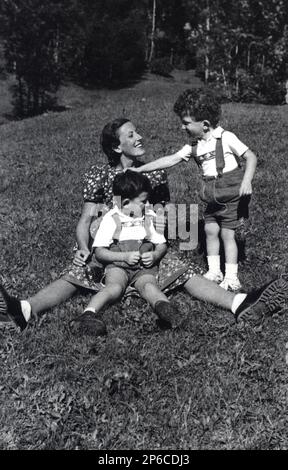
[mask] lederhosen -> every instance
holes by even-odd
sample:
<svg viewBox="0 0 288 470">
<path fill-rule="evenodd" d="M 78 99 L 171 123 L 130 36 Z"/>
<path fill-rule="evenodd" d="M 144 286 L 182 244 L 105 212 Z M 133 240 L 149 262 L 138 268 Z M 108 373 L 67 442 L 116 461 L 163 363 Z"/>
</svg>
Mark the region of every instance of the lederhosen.
<svg viewBox="0 0 288 470">
<path fill-rule="evenodd" d="M 126 252 L 139 251 L 141 254 L 145 252 L 154 251 L 155 245 L 148 239 L 151 235 L 150 226 L 152 220 L 152 216 L 146 215 L 143 221 L 146 234 L 145 238 L 140 240 L 131 240 L 119 241 L 122 228 L 122 223 L 119 214 L 115 213 L 112 217 L 116 225 L 116 227 L 113 236 L 113 242 L 109 248 L 110 251 L 119 252 Z M 116 261 L 107 265 L 105 270 L 117 267 L 122 268 L 126 272 L 130 286 L 141 276 L 145 274 L 158 275 L 158 266 L 156 265 L 149 268 L 145 268 L 140 260 L 137 264 L 130 266 L 126 262 Z"/>
<path fill-rule="evenodd" d="M 204 218 L 206 223 L 215 222 L 224 228 L 236 229 L 241 223 L 241 219 L 248 218 L 249 214 L 248 206 L 250 201 L 250 197 L 240 197 L 239 192 L 244 173 L 240 160 L 237 155 L 234 155 L 238 165 L 237 169 L 223 173 L 224 165 L 225 167 L 224 154 L 222 140 L 223 131 L 220 137 L 216 139 L 216 150 L 215 148 L 217 176 L 207 177 L 203 176 L 203 183 L 200 197 L 205 204 Z M 200 159 L 197 155 L 197 143 L 192 146 L 192 155 L 198 166 L 201 167 L 201 163 Z"/>
</svg>

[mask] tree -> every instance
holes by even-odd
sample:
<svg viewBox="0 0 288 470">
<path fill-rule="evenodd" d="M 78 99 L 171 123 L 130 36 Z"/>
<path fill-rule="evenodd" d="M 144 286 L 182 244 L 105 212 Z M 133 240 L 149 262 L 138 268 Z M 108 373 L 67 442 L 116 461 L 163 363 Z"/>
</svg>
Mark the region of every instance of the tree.
<svg viewBox="0 0 288 470">
<path fill-rule="evenodd" d="M 151 36 L 150 51 L 148 61 L 149 65 L 150 64 L 152 60 L 154 55 L 155 44 L 155 40 L 156 22 L 156 15 L 157 1 L 155 0 L 153 0 L 153 6 L 151 18 L 151 24 L 152 22 L 151 29 Z"/>
<path fill-rule="evenodd" d="M 55 101 L 55 94 L 65 74 L 66 56 L 65 52 L 66 40 L 69 36 L 71 4 L 68 0 L 25 0 L 3 0 L 0 7 L 0 14 L 1 28 L 8 71 L 14 73 L 17 85 L 13 87 L 15 113 L 20 116 L 25 116 L 38 114 L 51 106 Z"/>
<path fill-rule="evenodd" d="M 182 5 L 182 0 L 150 0 L 147 5 L 149 24 L 148 36 L 150 45 L 150 51 L 148 63 L 150 63 L 152 59 L 161 59 L 164 57 L 168 59 L 171 65 L 178 61 L 178 58 L 186 56 L 185 37 L 183 27 L 185 23 L 185 11 Z"/>
<path fill-rule="evenodd" d="M 282 102 L 284 95 L 283 83 L 286 75 L 287 43 L 285 28 L 287 23 L 288 5 L 284 0 L 240 0 L 231 2 L 227 0 L 197 0 L 185 0 L 186 13 L 191 25 L 187 38 L 188 47 L 192 53 L 196 53 L 198 74 L 208 83 L 213 82 L 224 88 L 230 97 L 235 99 L 258 100 L 265 102 Z"/>
<path fill-rule="evenodd" d="M 146 1 L 136 0 L 98 0 L 92 4 L 87 0 L 79 0 L 78 5 L 83 14 L 83 20 L 80 25 L 80 34 L 84 39 L 82 46 L 73 65 L 74 75 L 79 77 L 80 81 L 95 85 L 108 86 L 120 85 L 141 76 L 145 67 L 146 31 L 147 22 L 146 13 Z"/>
</svg>

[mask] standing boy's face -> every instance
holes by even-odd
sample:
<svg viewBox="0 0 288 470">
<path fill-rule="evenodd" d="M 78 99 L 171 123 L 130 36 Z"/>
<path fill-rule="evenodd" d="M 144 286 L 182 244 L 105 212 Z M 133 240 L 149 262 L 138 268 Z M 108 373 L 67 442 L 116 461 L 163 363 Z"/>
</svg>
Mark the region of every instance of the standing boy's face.
<svg viewBox="0 0 288 470">
<path fill-rule="evenodd" d="M 125 155 L 129 158 L 138 159 L 136 158 L 145 155 L 145 150 L 142 143 L 142 137 L 137 131 L 135 126 L 129 121 L 121 126 L 118 130 L 118 135 L 120 143 L 116 150 L 118 152 Z"/>
<path fill-rule="evenodd" d="M 203 121 L 196 121 L 193 117 L 184 115 L 181 120 L 182 124 L 182 130 L 185 130 L 188 134 L 190 136 L 198 139 L 202 137 L 203 137 L 204 133 L 203 126 Z"/>
<path fill-rule="evenodd" d="M 140 195 L 135 198 L 131 199 L 125 199 L 122 201 L 122 205 L 121 210 L 125 215 L 136 218 L 137 217 L 142 217 L 146 202 L 148 201 L 148 193 L 143 191 Z"/>
</svg>

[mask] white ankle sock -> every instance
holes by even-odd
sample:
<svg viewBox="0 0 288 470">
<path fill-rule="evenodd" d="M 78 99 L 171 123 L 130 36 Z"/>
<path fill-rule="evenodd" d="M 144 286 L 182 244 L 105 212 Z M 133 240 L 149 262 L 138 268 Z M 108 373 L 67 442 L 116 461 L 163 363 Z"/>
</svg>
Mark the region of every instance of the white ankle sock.
<svg viewBox="0 0 288 470">
<path fill-rule="evenodd" d="M 213 255 L 211 256 L 207 256 L 208 267 L 210 272 L 217 273 L 221 272 L 220 271 L 220 256 L 218 255 Z"/>
<path fill-rule="evenodd" d="M 31 306 L 29 302 L 25 300 L 21 300 L 20 302 L 21 306 L 21 309 L 24 317 L 27 322 L 30 320 L 31 316 Z"/>
<path fill-rule="evenodd" d="M 91 307 L 87 307 L 85 308 L 83 313 L 87 312 L 85 311 L 90 311 L 91 312 L 92 310 L 93 313 L 97 313 L 96 312 L 95 308 Z"/>
<path fill-rule="evenodd" d="M 235 314 L 235 313 L 237 309 L 241 304 L 247 296 L 247 294 L 243 293 L 239 293 L 234 296 L 232 303 L 231 311 Z"/>
<path fill-rule="evenodd" d="M 234 279 L 238 277 L 238 264 L 230 264 L 225 263 L 225 277 L 229 279 Z"/>
</svg>

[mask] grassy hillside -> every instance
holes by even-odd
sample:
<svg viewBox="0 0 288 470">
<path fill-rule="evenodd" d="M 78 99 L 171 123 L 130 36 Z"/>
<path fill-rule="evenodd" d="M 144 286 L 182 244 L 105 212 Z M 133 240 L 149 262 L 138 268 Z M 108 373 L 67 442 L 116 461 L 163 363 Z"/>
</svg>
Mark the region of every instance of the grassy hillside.
<svg viewBox="0 0 288 470">
<path fill-rule="evenodd" d="M 288 343 L 288 316 L 267 319 L 263 325 L 238 327 L 228 312 L 191 299 L 180 291 L 173 296 L 181 304 L 182 326 L 175 332 L 162 332 L 157 329 L 152 311 L 139 299 L 131 306 L 127 302 L 107 310 L 108 337 L 91 342 L 86 338 L 75 341 L 67 327 L 68 320 L 82 311 L 87 298 L 76 298 L 42 316 L 20 335 L 11 327 L 4 326 L 0 331 L 1 382 L 0 449 L 288 449 L 287 396 L 288 368 L 286 358 Z M 76 88 L 65 90 L 62 101 L 72 105 L 71 110 L 0 125 L 1 156 L 0 205 L 1 271 L 12 279 L 15 292 L 24 298 L 57 277 L 72 255 L 75 228 L 81 209 L 81 177 L 91 163 L 105 161 L 98 144 L 100 132 L 107 120 L 124 115 L 132 118 L 145 139 L 148 160 L 154 156 L 163 156 L 187 142 L 171 109 L 177 96 L 188 84 L 168 81 L 143 82 L 132 88 L 119 91 L 81 91 Z M 288 125 L 287 108 L 230 104 L 223 107 L 223 126 L 233 131 L 258 154 L 259 162 L 255 179 L 250 231 L 247 238 L 246 259 L 240 266 L 240 277 L 245 287 L 250 288 L 266 281 L 287 268 L 287 189 L 288 169 L 287 165 Z M 198 186 L 196 167 L 183 165 L 169 171 L 172 200 L 183 203 L 198 202 Z"/>
</svg>

